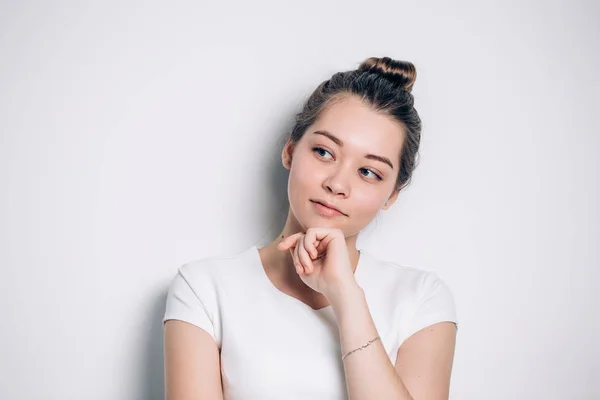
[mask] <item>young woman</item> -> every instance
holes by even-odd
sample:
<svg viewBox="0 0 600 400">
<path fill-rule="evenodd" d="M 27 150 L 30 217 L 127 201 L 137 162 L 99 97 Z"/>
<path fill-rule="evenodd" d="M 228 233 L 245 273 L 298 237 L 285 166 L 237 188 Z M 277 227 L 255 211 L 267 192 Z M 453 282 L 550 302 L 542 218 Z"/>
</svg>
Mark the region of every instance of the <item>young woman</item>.
<svg viewBox="0 0 600 400">
<path fill-rule="evenodd" d="M 436 274 L 380 260 L 356 246 L 358 235 L 381 211 L 390 208 L 409 181 L 415 167 L 420 139 L 421 121 L 413 105 L 412 87 L 417 73 L 412 63 L 385 58 L 368 58 L 356 70 L 337 73 L 317 87 L 304 106 L 282 152 L 282 165 L 290 171 L 288 185 L 289 210 L 285 227 L 275 240 L 261 248 L 254 246 L 239 254 L 195 260 L 180 267 L 170 286 L 164 319 L 166 399 L 170 400 L 201 399 L 261 400 L 330 399 L 374 400 L 383 399 L 448 399 L 457 328 L 455 305 L 451 291 Z"/>
</svg>

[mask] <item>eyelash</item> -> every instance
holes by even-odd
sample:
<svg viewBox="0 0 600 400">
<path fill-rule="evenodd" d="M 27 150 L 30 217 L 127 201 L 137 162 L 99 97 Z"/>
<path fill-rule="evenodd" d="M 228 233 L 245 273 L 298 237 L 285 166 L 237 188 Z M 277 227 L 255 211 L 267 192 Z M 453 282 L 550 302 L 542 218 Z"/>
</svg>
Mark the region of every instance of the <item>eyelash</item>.
<svg viewBox="0 0 600 400">
<path fill-rule="evenodd" d="M 324 148 L 319 147 L 315 147 L 311 149 L 313 152 L 317 152 L 321 150 L 331 154 L 329 151 L 324 149 Z M 364 169 L 374 174 L 379 181 L 382 181 L 383 179 L 380 175 L 369 169 L 363 168 Z"/>
</svg>

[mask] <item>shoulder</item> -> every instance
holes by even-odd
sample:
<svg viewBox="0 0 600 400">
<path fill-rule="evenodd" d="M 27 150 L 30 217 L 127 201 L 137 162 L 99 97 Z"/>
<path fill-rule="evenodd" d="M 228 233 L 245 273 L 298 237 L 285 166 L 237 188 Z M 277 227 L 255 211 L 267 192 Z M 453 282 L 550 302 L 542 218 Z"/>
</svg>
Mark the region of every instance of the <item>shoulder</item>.
<svg viewBox="0 0 600 400">
<path fill-rule="evenodd" d="M 458 326 L 458 320 L 454 296 L 449 286 L 434 271 L 405 266 L 393 261 L 382 260 L 371 256 L 369 260 L 369 272 L 366 280 L 371 286 L 371 292 L 380 293 L 386 297 L 385 303 L 393 312 L 392 318 L 398 329 L 399 335 L 399 344 L 416 332 L 435 323 L 448 321 L 453 322 Z M 378 287 L 384 289 L 384 293 L 375 291 Z"/>
<path fill-rule="evenodd" d="M 441 277 L 434 271 L 416 268 L 403 265 L 397 262 L 379 258 L 366 251 L 365 253 L 367 262 L 365 268 L 361 277 L 366 285 L 370 285 L 374 288 L 383 289 L 389 298 L 405 304 L 411 304 L 413 307 L 418 308 L 427 303 L 433 303 L 432 298 L 435 298 L 435 303 L 437 303 L 437 307 L 454 308 L 454 298 L 451 289 Z"/>
<path fill-rule="evenodd" d="M 198 301 L 202 302 L 207 307 L 217 307 L 219 292 L 226 291 L 239 283 L 240 279 L 244 281 L 244 276 L 252 273 L 252 268 L 248 268 L 253 259 L 252 248 L 232 255 L 209 256 L 192 260 L 180 265 L 170 280 L 168 291 L 168 297 Z"/>
<path fill-rule="evenodd" d="M 378 283 L 403 289 L 403 291 L 417 294 L 429 291 L 440 285 L 445 285 L 445 282 L 440 278 L 436 272 L 403 265 L 397 262 L 384 259 L 377 257 L 368 251 L 361 250 L 366 257 L 366 267 L 364 271 L 367 279 L 370 281 L 377 281 Z"/>
<path fill-rule="evenodd" d="M 192 260 L 181 265 L 178 269 L 178 274 L 188 281 L 189 285 L 195 282 L 212 282 L 225 278 L 229 275 L 234 275 L 238 273 L 240 268 L 243 268 L 250 261 L 251 249 L 246 250 L 230 255 L 209 256 Z"/>
<path fill-rule="evenodd" d="M 223 305 L 220 300 L 223 293 L 237 293 L 231 285 L 240 279 L 240 272 L 251 270 L 248 266 L 248 262 L 252 262 L 253 255 L 250 249 L 243 252 L 228 256 L 211 256 L 193 260 L 181 265 L 171 280 L 168 290 L 166 302 L 166 309 L 163 321 L 170 319 L 176 319 L 189 322 L 209 332 L 220 346 L 221 334 L 221 317 Z"/>
</svg>

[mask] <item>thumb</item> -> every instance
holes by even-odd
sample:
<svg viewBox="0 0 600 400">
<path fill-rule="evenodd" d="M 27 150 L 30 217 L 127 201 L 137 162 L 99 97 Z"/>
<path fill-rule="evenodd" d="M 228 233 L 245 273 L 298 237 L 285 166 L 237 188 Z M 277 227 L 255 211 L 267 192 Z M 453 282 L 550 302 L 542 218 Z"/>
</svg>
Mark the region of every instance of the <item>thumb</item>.
<svg viewBox="0 0 600 400">
<path fill-rule="evenodd" d="M 288 249 L 293 246 L 296 242 L 299 236 L 303 234 L 304 233 L 300 232 L 289 236 L 277 245 L 278 250 L 284 250 Z"/>
</svg>

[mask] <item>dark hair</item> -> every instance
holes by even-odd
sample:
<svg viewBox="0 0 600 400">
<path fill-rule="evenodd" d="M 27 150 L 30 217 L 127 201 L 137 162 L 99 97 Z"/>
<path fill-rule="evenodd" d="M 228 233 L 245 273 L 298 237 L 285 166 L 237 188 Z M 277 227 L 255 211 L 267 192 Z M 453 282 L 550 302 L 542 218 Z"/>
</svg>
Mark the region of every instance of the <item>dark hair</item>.
<svg viewBox="0 0 600 400">
<path fill-rule="evenodd" d="M 395 60 L 388 57 L 378 58 L 372 57 L 363 61 L 356 70 L 335 73 L 331 78 L 321 83 L 308 98 L 300 112 L 296 114 L 295 123 L 289 138 L 292 144 L 296 144 L 304 135 L 308 127 L 314 123 L 324 111 L 334 104 L 351 96 L 356 96 L 372 109 L 397 121 L 403 129 L 404 135 L 403 145 L 399 157 L 400 165 L 396 183 L 395 190 L 399 191 L 409 184 L 412 173 L 416 167 L 421 133 L 421 120 L 414 106 L 414 99 L 411 93 L 416 77 L 416 68 L 411 62 Z"/>
</svg>

